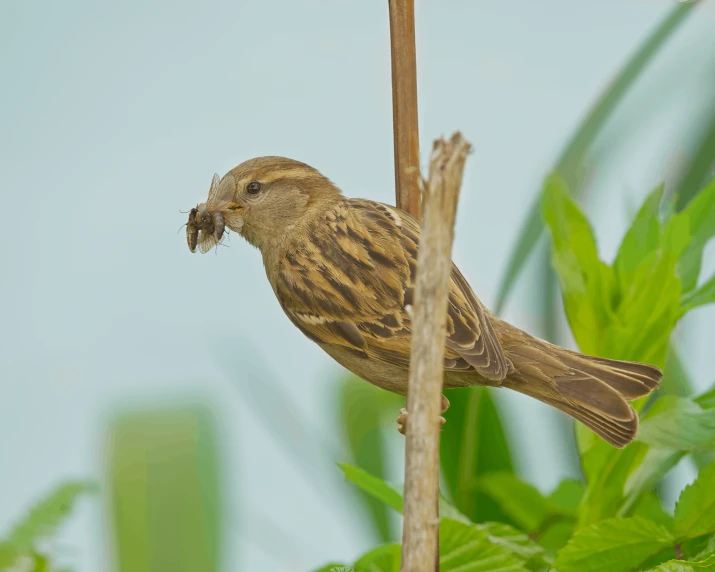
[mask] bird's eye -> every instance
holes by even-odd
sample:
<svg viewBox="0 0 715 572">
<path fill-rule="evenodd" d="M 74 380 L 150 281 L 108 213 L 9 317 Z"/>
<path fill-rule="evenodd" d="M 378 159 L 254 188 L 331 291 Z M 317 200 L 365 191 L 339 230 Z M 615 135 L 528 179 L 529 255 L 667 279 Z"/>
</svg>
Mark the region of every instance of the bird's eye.
<svg viewBox="0 0 715 572">
<path fill-rule="evenodd" d="M 254 182 L 250 182 L 247 186 L 246 189 L 248 193 L 253 195 L 257 194 L 261 191 L 262 187 L 261 183 L 260 183 L 256 181 L 252 181 Z"/>
</svg>

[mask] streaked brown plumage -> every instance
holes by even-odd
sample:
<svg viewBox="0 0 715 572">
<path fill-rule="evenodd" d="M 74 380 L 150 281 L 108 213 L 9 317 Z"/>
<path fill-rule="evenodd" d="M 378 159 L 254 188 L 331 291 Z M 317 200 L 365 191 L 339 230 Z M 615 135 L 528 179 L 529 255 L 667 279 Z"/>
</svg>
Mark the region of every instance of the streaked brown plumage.
<svg viewBox="0 0 715 572">
<path fill-rule="evenodd" d="M 406 395 L 411 335 L 411 308 L 420 228 L 416 219 L 392 206 L 366 200 L 345 198 L 333 183 L 307 164 L 280 157 L 260 157 L 241 164 L 212 185 L 208 201 L 196 209 L 211 221 L 222 219 L 226 225 L 261 250 L 268 279 L 282 307 L 291 322 L 343 366 L 373 384 L 402 395 Z M 627 401 L 650 393 L 663 375 L 658 368 L 650 365 L 590 357 L 542 341 L 498 318 L 483 306 L 455 265 L 451 268 L 444 380 L 445 388 L 485 385 L 506 387 L 543 401 L 582 422 L 614 446 L 623 447 L 635 437 L 639 417 Z M 191 228 L 200 234 L 193 239 L 206 251 L 220 239 L 213 224 Z"/>
</svg>

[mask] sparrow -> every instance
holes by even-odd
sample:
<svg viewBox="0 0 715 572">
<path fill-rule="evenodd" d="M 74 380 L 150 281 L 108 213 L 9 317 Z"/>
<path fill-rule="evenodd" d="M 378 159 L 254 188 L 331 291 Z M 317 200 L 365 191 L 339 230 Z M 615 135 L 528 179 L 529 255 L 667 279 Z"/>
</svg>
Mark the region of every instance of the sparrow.
<svg viewBox="0 0 715 572">
<path fill-rule="evenodd" d="M 345 197 L 337 186 L 311 166 L 292 159 L 272 156 L 251 159 L 212 181 L 207 201 L 190 211 L 186 237 L 191 251 L 207 252 L 223 239 L 225 227 L 239 234 L 261 252 L 268 281 L 289 320 L 337 362 L 366 381 L 402 396 L 407 394 L 417 253 L 420 237 L 420 223 L 408 213 L 387 204 Z M 622 448 L 635 438 L 639 419 L 629 401 L 650 394 L 662 377 L 661 370 L 652 365 L 594 357 L 559 347 L 526 333 L 490 312 L 480 301 L 455 264 L 451 264 L 444 363 L 444 389 L 478 385 L 507 388 L 545 402 L 581 422 L 613 446 Z M 443 395 L 443 412 L 450 404 Z"/>
</svg>

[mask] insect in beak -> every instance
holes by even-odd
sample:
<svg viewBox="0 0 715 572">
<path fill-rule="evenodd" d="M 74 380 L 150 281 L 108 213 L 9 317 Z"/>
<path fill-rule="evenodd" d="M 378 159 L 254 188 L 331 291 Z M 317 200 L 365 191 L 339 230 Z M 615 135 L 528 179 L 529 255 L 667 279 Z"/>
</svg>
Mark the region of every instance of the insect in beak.
<svg viewBox="0 0 715 572">
<path fill-rule="evenodd" d="M 192 253 L 196 251 L 197 245 L 201 244 L 204 252 L 208 250 L 214 245 L 221 241 L 225 230 L 225 221 L 223 213 L 219 210 L 215 211 L 208 210 L 207 205 L 203 203 L 190 210 L 187 225 L 187 241 L 189 249 Z"/>
</svg>

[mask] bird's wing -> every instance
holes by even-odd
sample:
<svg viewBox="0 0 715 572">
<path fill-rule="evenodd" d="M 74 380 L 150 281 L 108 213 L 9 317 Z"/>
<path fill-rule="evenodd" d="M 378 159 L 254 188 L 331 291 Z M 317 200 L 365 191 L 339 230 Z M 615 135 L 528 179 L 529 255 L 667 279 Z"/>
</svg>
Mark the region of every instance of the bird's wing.
<svg viewBox="0 0 715 572">
<path fill-rule="evenodd" d="M 405 367 L 409 365 L 411 333 L 411 312 L 420 228 L 416 220 L 408 214 L 390 206 L 365 200 L 344 200 L 328 211 L 305 241 L 296 243 L 282 254 L 276 288 L 279 301 L 293 323 L 310 338 L 321 344 L 337 344 L 364 355 Z M 483 307 L 458 269 L 453 265 L 450 279 L 445 368 L 452 370 L 476 369 L 484 378 L 498 381 L 506 377 L 510 365 Z"/>
</svg>

